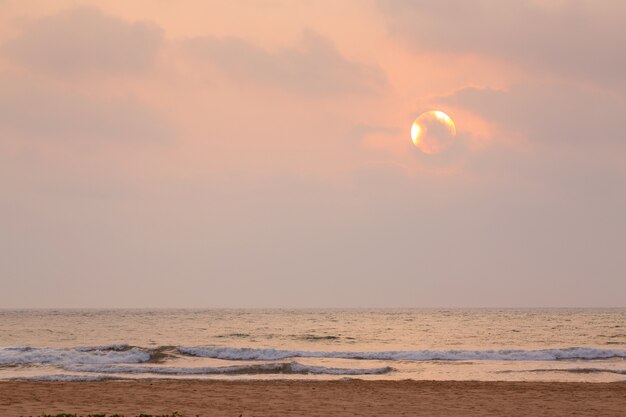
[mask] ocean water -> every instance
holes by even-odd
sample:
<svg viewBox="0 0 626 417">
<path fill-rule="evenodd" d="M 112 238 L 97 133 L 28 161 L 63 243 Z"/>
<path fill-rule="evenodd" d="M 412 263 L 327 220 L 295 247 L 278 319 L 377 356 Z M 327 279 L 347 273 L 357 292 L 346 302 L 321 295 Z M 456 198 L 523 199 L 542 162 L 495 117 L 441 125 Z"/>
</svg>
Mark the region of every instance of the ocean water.
<svg viewBox="0 0 626 417">
<path fill-rule="evenodd" d="M 197 379 L 341 379 L 498 380 L 585 381 L 592 382 L 626 381 L 626 309 L 410 309 L 388 310 L 275 310 L 0 310 L 0 379 L 77 380 L 188 378 Z"/>
</svg>

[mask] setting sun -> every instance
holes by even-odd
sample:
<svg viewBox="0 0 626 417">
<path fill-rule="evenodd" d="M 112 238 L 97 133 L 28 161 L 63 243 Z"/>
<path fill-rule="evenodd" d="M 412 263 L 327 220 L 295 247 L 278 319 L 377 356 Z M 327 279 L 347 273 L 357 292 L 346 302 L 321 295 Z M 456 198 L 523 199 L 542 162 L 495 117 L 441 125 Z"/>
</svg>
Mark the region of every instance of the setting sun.
<svg viewBox="0 0 626 417">
<path fill-rule="evenodd" d="M 411 127 L 411 137 L 413 144 L 423 152 L 429 154 L 439 153 L 445 151 L 451 146 L 456 135 L 456 127 L 452 119 L 445 113 L 441 111 L 429 111 L 420 115 L 413 123 Z"/>
</svg>

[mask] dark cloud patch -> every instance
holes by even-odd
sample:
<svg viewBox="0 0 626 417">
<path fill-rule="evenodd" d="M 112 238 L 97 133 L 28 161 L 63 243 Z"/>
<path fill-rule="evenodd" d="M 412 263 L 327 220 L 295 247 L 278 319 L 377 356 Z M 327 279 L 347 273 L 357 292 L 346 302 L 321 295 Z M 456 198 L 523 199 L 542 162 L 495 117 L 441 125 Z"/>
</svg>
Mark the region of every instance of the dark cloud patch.
<svg viewBox="0 0 626 417">
<path fill-rule="evenodd" d="M 63 141 L 75 143 L 89 143 L 94 141 L 117 142 L 163 142 L 174 135 L 174 130 L 157 111 L 132 99 L 96 99 L 31 82 L 33 80 L 11 79 L 0 80 L 0 136 L 51 141 Z"/>
<path fill-rule="evenodd" d="M 622 122 L 626 111 L 626 102 L 614 95 L 563 84 L 517 84 L 507 91 L 488 89 L 466 88 L 458 91 L 452 95 L 439 100 L 440 103 L 462 107 L 490 121 L 522 134 L 531 140 L 549 143 L 590 146 L 601 145 L 626 145 Z"/>
<path fill-rule="evenodd" d="M 296 47 L 284 49 L 274 52 L 267 51 L 243 39 L 234 37 L 204 37 L 187 40 L 187 50 L 198 59 L 208 61 L 235 79 L 243 81 L 276 87 L 301 94 L 322 96 L 346 93 L 371 93 L 377 91 L 386 84 L 386 77 L 381 69 L 351 61 L 342 55 L 330 40 L 311 30 L 306 30 Z"/>
<path fill-rule="evenodd" d="M 151 67 L 162 41 L 162 30 L 155 24 L 148 22 L 129 22 L 103 13 L 95 9 L 84 6 L 64 11 L 56 15 L 42 18 L 26 26 L 20 35 L 0 47 L 4 53 L 19 64 L 38 71 L 63 76 L 71 76 L 98 73 L 111 75 L 140 73 Z"/>
<path fill-rule="evenodd" d="M 458 0 L 431 1 L 427 0 L 392 0 L 380 2 L 380 7 L 387 17 L 390 30 L 406 39 L 410 45 L 420 50 L 432 50 L 440 52 L 473 53 L 491 56 L 535 71 L 588 80 L 625 91 L 626 54 L 618 52 L 626 50 L 626 3 L 611 1 L 587 2 L 565 2 L 559 5 L 549 5 L 526 1 L 508 0 L 501 1 L 479 0 L 474 1 Z"/>
</svg>

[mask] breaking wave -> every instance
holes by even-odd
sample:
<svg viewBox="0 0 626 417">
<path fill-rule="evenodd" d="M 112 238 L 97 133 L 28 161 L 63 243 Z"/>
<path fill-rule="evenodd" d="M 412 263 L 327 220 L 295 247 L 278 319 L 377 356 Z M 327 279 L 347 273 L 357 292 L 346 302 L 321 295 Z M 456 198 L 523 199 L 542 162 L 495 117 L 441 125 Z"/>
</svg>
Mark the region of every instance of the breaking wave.
<svg viewBox="0 0 626 417">
<path fill-rule="evenodd" d="M 74 349 L 82 352 L 105 351 L 126 351 L 132 348 L 129 344 L 111 344 L 110 345 L 88 346 L 81 346 Z"/>
<path fill-rule="evenodd" d="M 58 374 L 54 374 L 50 375 L 40 375 L 36 376 L 22 377 L 12 378 L 13 380 L 28 381 L 43 381 L 66 382 L 91 382 L 111 380 L 122 380 L 125 378 L 113 377 L 104 375 L 84 376 L 80 375 Z"/>
<path fill-rule="evenodd" d="M 515 370 L 505 370 L 497 372 L 499 373 L 507 373 L 530 372 L 536 373 L 559 372 L 581 374 L 606 373 L 610 373 L 615 374 L 626 375 L 626 370 L 615 369 L 601 368 L 546 368 L 544 369 Z"/>
<path fill-rule="evenodd" d="M 323 358 L 400 361 L 474 361 L 483 360 L 506 361 L 544 361 L 567 360 L 587 360 L 617 358 L 626 358 L 626 350 L 618 350 L 576 347 L 557 349 L 527 350 L 452 350 L 440 351 L 426 350 L 404 351 L 352 352 L 345 351 L 325 352 L 270 349 L 248 348 L 214 347 L 177 347 L 178 352 L 184 355 L 229 360 L 259 360 L 268 361 L 302 357 L 313 358 Z"/>
<path fill-rule="evenodd" d="M 243 365 L 212 367 L 195 367 L 191 368 L 171 367 L 136 366 L 121 366 L 117 365 L 99 366 L 87 366 L 81 365 L 64 367 L 66 371 L 80 372 L 89 372 L 105 374 L 147 374 L 170 375 L 245 375 L 278 374 L 323 375 L 380 375 L 389 373 L 393 371 L 392 367 L 369 368 L 340 368 L 313 366 L 305 365 L 295 362 L 277 363 Z"/>
<path fill-rule="evenodd" d="M 571 369 L 556 369 L 552 371 L 575 373 L 582 373 L 586 374 L 593 373 L 611 373 L 615 374 L 626 375 L 626 370 L 611 369 L 595 368 L 575 368 Z M 550 371 L 546 369 L 547 370 L 533 370 L 533 372 Z"/>
<path fill-rule="evenodd" d="M 12 365 L 45 364 L 57 365 L 70 364 L 105 364 L 128 363 L 136 363 L 147 362 L 151 357 L 150 352 L 136 347 L 127 347 L 123 349 L 117 349 L 109 347 L 102 349 L 95 347 L 81 347 L 73 349 L 49 348 L 15 347 L 8 347 L 4 348 L 0 348 L 0 365 Z"/>
</svg>

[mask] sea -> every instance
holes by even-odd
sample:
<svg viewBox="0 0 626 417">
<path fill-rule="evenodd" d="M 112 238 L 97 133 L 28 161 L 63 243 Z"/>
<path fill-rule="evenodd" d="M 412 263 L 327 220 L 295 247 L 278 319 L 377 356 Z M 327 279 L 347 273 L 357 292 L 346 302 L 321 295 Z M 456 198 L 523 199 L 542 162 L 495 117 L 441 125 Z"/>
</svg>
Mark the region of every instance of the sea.
<svg viewBox="0 0 626 417">
<path fill-rule="evenodd" d="M 626 382 L 626 309 L 312 309 L 308 310 L 268 309 L 87 310 L 0 310 L 0 380 L 86 381 L 146 379 L 205 379 L 238 380 L 301 379 L 312 380 L 351 379 L 376 380 L 468 380 Z"/>
</svg>

